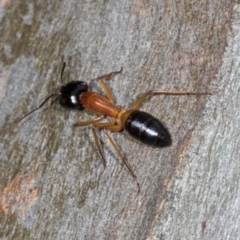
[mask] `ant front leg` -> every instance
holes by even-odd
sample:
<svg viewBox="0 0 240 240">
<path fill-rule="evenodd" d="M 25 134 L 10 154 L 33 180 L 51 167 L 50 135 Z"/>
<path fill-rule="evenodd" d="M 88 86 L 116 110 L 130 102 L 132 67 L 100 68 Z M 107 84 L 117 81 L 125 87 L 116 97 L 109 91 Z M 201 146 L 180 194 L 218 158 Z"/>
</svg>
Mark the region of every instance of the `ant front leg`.
<svg viewBox="0 0 240 240">
<path fill-rule="evenodd" d="M 153 91 L 149 91 L 145 93 L 136 100 L 133 104 L 131 109 L 136 110 L 139 108 L 142 103 L 148 96 L 155 95 L 189 95 L 187 96 L 193 95 L 197 96 L 204 95 L 213 95 L 213 93 L 201 92 L 199 93 L 183 91 L 160 91 L 157 90 Z"/>
<path fill-rule="evenodd" d="M 119 74 L 121 73 L 123 69 L 123 65 L 121 65 L 121 69 L 119 71 L 115 71 L 108 74 L 103 75 L 99 77 L 98 76 L 98 80 L 100 84 L 106 95 L 111 103 L 115 102 L 114 101 L 114 99 L 111 91 L 107 85 L 102 81 L 105 80 L 110 80 L 114 75 Z"/>
</svg>

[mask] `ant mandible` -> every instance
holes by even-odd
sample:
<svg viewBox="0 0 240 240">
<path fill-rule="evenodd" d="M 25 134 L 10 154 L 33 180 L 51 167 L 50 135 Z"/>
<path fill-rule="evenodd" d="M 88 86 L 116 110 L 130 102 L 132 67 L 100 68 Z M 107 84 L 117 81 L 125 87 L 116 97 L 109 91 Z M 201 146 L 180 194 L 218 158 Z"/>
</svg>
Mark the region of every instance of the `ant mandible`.
<svg viewBox="0 0 240 240">
<path fill-rule="evenodd" d="M 120 70 L 98 77 L 98 81 L 104 92 L 105 96 L 95 92 L 88 91 L 88 85 L 82 81 L 72 81 L 62 86 L 58 92 L 49 96 L 36 108 L 25 115 L 17 121 L 16 125 L 26 117 L 40 108 L 51 98 L 58 95 L 59 102 L 62 107 L 69 109 L 82 110 L 86 109 L 98 115 L 96 118 L 75 123 L 78 126 L 82 126 L 91 125 L 95 143 L 104 165 L 104 171 L 106 167 L 106 160 L 102 150 L 100 142 L 95 128 L 103 129 L 106 136 L 119 156 L 122 160 L 132 176 L 137 181 L 137 177 L 121 152 L 108 133 L 107 130 L 118 132 L 125 130 L 134 138 L 145 144 L 158 148 L 170 146 L 171 144 L 171 137 L 168 131 L 159 120 L 148 113 L 138 110 L 140 106 L 147 97 L 151 95 L 212 95 L 212 93 L 198 93 L 182 91 L 149 91 L 140 96 L 132 105 L 128 110 L 114 105 L 114 98 L 112 93 L 108 87 L 102 80 L 111 80 L 113 76 L 121 73 L 123 69 L 123 64 Z M 110 117 L 112 121 L 106 122 L 99 122 L 106 116 Z M 64 61 L 61 73 L 61 83 L 66 64 Z M 138 181 L 137 184 L 139 193 L 140 189 Z"/>
</svg>

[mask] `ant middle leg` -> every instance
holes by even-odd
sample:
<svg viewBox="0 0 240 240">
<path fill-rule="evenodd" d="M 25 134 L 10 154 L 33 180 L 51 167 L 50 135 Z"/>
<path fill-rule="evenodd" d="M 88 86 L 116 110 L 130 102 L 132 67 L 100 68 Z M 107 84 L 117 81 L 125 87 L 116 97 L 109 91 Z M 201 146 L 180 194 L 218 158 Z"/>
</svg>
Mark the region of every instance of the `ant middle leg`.
<svg viewBox="0 0 240 240">
<path fill-rule="evenodd" d="M 140 191 L 140 185 L 137 180 L 137 176 L 134 173 L 131 167 L 123 155 L 120 150 L 115 143 L 111 137 L 108 133 L 105 128 L 103 129 L 105 134 L 113 147 L 117 153 L 118 155 L 121 159 L 129 171 L 131 175 L 136 181 L 138 189 L 138 194 Z"/>
<path fill-rule="evenodd" d="M 97 123 L 93 125 L 96 127 L 101 129 L 105 129 L 115 132 L 119 132 L 123 130 L 121 129 L 123 129 L 121 125 L 117 125 L 113 122 L 100 122 L 102 123 Z"/>
<path fill-rule="evenodd" d="M 121 125 L 117 125 L 113 122 L 107 122 L 103 123 L 95 123 L 93 128 L 95 132 L 94 126 L 95 127 L 99 127 L 97 128 L 103 129 L 106 136 L 110 142 L 114 149 L 125 165 L 133 178 L 136 180 L 138 188 L 138 194 L 140 191 L 140 186 L 137 180 L 137 178 L 127 161 L 123 155 L 120 150 L 115 143 L 108 133 L 107 130 L 114 131 L 114 132 L 118 132 L 122 130 L 122 126 Z M 100 153 L 103 159 L 105 159 L 100 151 L 100 147 L 97 146 Z M 95 143 L 97 144 L 95 145 L 101 145 L 99 144 Z M 96 135 L 96 131 L 94 134 Z M 96 143 L 96 140 L 95 141 Z"/>
<path fill-rule="evenodd" d="M 92 131 L 94 138 L 95 143 L 101 157 L 102 163 L 103 161 L 104 168 L 102 172 L 101 173 L 101 174 L 105 171 L 106 167 L 106 160 L 104 154 L 102 150 L 102 145 L 101 147 L 100 141 L 97 135 L 96 130 L 94 126 L 92 126 Z"/>
<path fill-rule="evenodd" d="M 75 123 L 75 126 L 82 126 L 91 125 L 98 122 L 104 118 L 104 116 L 100 116 L 96 118 L 83 121 L 82 121 Z"/>
<path fill-rule="evenodd" d="M 102 88 L 104 91 L 106 95 L 112 104 L 114 101 L 114 99 L 111 91 L 107 85 L 102 81 L 105 80 L 110 80 L 114 75 L 119 74 L 121 73 L 123 69 L 123 65 L 121 65 L 121 69 L 119 71 L 115 71 L 108 74 L 103 75 L 99 77 L 98 78 L 99 83 Z"/>
<path fill-rule="evenodd" d="M 131 109 L 136 110 L 139 108 L 142 103 L 148 96 L 157 95 L 189 95 L 187 96 L 193 95 L 197 96 L 204 95 L 213 95 L 213 93 L 201 92 L 196 92 L 178 91 L 160 91 L 156 90 L 154 91 L 152 90 L 145 93 L 136 100 L 133 104 L 131 108 Z"/>
</svg>

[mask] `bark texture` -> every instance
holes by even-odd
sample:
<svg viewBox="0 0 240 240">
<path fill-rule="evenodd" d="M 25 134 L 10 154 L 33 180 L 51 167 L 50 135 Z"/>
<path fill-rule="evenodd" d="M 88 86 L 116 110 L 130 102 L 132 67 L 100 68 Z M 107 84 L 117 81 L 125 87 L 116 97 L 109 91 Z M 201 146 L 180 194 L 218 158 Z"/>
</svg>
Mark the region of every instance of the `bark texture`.
<svg viewBox="0 0 240 240">
<path fill-rule="evenodd" d="M 169 1 L 165 0 L 107 1 L 12 1 L 2 0 L 0 4 L 0 120 L 0 239 L 7 239 L 136 239 L 174 239 L 237 239 L 240 235 L 239 203 L 240 191 L 239 183 L 240 167 L 239 155 L 240 137 L 240 66 L 240 6 L 233 1 L 225 0 L 201 1 Z M 128 108 L 139 95 L 151 89 L 172 90 L 185 90 L 193 92 L 219 92 L 212 96 L 155 96 L 148 99 L 141 108 L 160 119 L 171 133 L 173 143 L 171 147 L 160 149 L 151 148 L 134 140 L 126 133 L 110 133 L 137 175 L 142 190 L 138 195 L 136 183 L 127 170 L 102 132 L 99 132 L 107 161 L 107 168 L 101 176 L 103 165 L 95 147 L 93 137 L 88 127 L 72 127 L 75 122 L 95 117 L 91 112 L 70 112 L 60 107 L 57 101 L 50 101 L 43 108 L 20 123 L 17 132 L 12 131 L 15 120 L 36 107 L 49 95 L 58 91 L 60 84 L 60 71 L 63 60 L 68 62 L 63 81 L 79 80 L 86 81 L 94 91 L 101 92 L 96 77 L 120 69 L 120 64 L 124 64 L 123 73 L 107 83 L 113 92 L 116 104 Z"/>
</svg>

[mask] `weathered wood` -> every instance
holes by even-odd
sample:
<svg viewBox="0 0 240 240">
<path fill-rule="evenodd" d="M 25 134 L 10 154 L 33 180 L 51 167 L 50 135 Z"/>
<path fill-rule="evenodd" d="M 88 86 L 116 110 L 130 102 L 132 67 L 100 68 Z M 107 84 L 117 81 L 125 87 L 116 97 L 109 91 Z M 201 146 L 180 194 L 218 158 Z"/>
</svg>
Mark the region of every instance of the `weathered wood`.
<svg viewBox="0 0 240 240">
<path fill-rule="evenodd" d="M 239 161 L 240 111 L 239 97 L 240 7 L 232 1 L 217 0 L 209 1 L 150 1 L 51 1 L 47 3 L 39 1 L 2 1 L 0 12 L 1 49 L 0 62 L 0 161 L 1 165 L 0 182 L 0 237 L 8 239 L 200 239 L 237 239 L 240 234 L 239 209 L 238 199 L 240 195 L 239 181 L 240 165 Z M 30 116 L 19 124 L 17 132 L 13 133 L 12 128 L 17 119 L 40 104 L 46 96 L 57 91 L 60 85 L 60 72 L 63 59 L 68 63 L 64 76 L 64 82 L 78 79 L 88 82 L 94 91 L 101 91 L 95 77 L 118 69 L 124 64 L 123 73 L 109 82 L 118 106 L 129 107 L 140 94 L 152 89 L 220 92 L 212 97 L 153 96 L 141 108 L 161 119 L 172 135 L 173 143 L 170 148 L 156 149 L 140 144 L 125 133 L 110 133 L 127 158 L 135 173 L 141 186 L 141 193 L 137 194 L 136 183 L 101 132 L 108 167 L 101 176 L 103 166 L 97 151 L 89 128 L 72 127 L 75 122 L 93 117 L 89 112 L 69 112 L 58 105 L 57 101 L 48 104 L 41 110 Z"/>
</svg>

